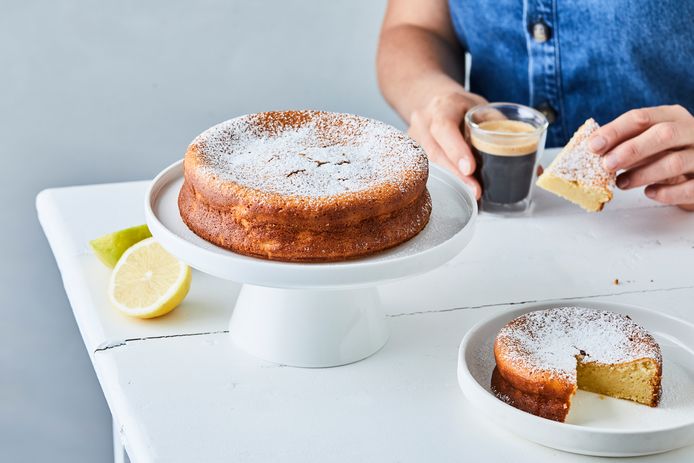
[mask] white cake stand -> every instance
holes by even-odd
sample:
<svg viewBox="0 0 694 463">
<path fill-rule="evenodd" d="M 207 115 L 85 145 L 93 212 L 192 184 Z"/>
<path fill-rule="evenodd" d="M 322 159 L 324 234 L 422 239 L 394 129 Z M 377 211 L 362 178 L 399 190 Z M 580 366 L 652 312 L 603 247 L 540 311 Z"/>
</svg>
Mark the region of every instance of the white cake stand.
<svg viewBox="0 0 694 463">
<path fill-rule="evenodd" d="M 303 367 L 328 367 L 351 363 L 369 356 L 379 350 L 387 341 L 388 330 L 376 287 L 378 283 L 404 278 L 435 269 L 456 256 L 472 239 L 477 211 L 476 201 L 467 188 L 455 177 L 442 169 L 432 166 L 428 186 L 433 202 L 432 216 L 426 228 L 413 239 L 391 250 L 358 260 L 336 263 L 314 264 L 276 262 L 241 255 L 216 246 L 202 239 L 189 230 L 180 217 L 177 202 L 178 194 L 183 181 L 183 161 L 178 161 L 161 172 L 153 181 L 146 194 L 145 203 L 146 221 L 153 235 L 167 251 L 202 272 L 243 284 L 231 318 L 229 331 L 234 344 L 262 359 L 282 364 Z"/>
</svg>

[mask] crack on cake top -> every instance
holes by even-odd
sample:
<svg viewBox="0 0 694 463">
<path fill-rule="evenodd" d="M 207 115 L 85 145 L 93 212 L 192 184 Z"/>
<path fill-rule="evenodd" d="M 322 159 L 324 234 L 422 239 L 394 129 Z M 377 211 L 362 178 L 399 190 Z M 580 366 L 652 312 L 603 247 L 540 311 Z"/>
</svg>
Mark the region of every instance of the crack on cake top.
<svg viewBox="0 0 694 463">
<path fill-rule="evenodd" d="M 288 178 L 292 176 L 297 174 L 306 172 L 306 170 L 304 169 L 297 169 L 299 170 L 295 170 L 290 172 L 285 176 Z"/>
<path fill-rule="evenodd" d="M 427 171 L 427 160 L 423 150 L 411 139 L 393 127 L 381 122 L 353 115 L 310 111 L 288 111 L 273 113 L 263 113 L 244 116 L 218 124 L 199 135 L 193 143 L 200 155 L 202 172 L 223 181 L 230 181 L 255 190 L 291 196 L 324 197 L 362 191 L 386 184 L 402 186 L 413 173 Z"/>
</svg>

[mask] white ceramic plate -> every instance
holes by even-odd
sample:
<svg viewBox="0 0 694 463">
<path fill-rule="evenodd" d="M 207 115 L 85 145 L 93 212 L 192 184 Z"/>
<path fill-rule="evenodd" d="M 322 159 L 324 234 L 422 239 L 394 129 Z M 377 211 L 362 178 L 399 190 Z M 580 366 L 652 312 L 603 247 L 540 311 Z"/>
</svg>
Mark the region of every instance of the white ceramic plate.
<svg viewBox="0 0 694 463">
<path fill-rule="evenodd" d="M 222 278 L 249 284 L 285 288 L 325 288 L 368 285 L 378 282 L 411 276 L 434 269 L 456 256 L 472 239 L 477 212 L 477 204 L 470 192 L 461 181 L 441 168 L 431 165 L 428 186 L 433 204 L 430 222 L 421 233 L 405 243 L 390 250 L 369 257 L 344 262 L 319 264 L 285 263 L 244 256 L 219 247 L 202 239 L 189 230 L 180 217 L 177 201 L 183 178 L 183 161 L 178 161 L 161 172 L 153 181 L 145 196 L 145 213 L 147 223 L 152 233 L 168 251 L 190 265 L 206 273 Z"/>
<path fill-rule="evenodd" d="M 498 425 L 524 438 L 549 447 L 575 453 L 600 456 L 634 456 L 660 453 L 694 443 L 694 325 L 682 320 L 650 310 L 633 306 L 592 301 L 570 301 L 573 305 L 627 314 L 651 333 L 660 344 L 663 355 L 663 390 L 660 407 L 652 408 L 627 401 L 581 391 L 575 395 L 566 423 L 560 423 L 538 417 L 519 410 L 496 398 L 490 390 L 490 377 L 495 364 L 493 356 L 493 342 L 497 333 L 507 322 L 527 312 L 568 305 L 566 302 L 535 304 L 508 311 L 477 324 L 465 335 L 459 349 L 458 378 L 460 386 L 471 403 Z"/>
</svg>

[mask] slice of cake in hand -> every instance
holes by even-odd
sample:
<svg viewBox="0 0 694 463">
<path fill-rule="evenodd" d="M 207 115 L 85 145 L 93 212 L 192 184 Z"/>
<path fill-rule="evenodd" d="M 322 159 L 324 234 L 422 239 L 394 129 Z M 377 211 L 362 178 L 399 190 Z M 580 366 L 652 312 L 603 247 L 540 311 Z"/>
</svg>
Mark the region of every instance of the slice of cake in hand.
<svg viewBox="0 0 694 463">
<path fill-rule="evenodd" d="M 594 212 L 602 210 L 605 203 L 611 200 L 616 175 L 603 167 L 601 156 L 590 151 L 588 147 L 588 140 L 591 134 L 600 127 L 591 117 L 576 132 L 565 147 L 537 180 L 537 185 L 580 206 L 587 211 Z"/>
</svg>

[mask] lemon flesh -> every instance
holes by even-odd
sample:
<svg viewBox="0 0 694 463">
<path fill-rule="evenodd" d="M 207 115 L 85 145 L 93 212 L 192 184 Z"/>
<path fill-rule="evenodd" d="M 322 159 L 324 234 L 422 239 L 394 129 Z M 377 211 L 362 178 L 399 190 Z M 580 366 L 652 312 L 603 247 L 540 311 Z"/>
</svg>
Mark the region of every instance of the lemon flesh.
<svg viewBox="0 0 694 463">
<path fill-rule="evenodd" d="M 115 266 L 110 280 L 108 292 L 110 300 L 115 307 L 126 315 L 141 318 L 151 318 L 163 315 L 169 312 L 181 303 L 189 291 L 192 275 L 191 269 L 166 251 L 154 238 L 149 238 L 139 242 L 127 249 Z"/>
<path fill-rule="evenodd" d="M 136 243 L 152 236 L 147 225 L 139 225 L 108 234 L 90 241 L 90 244 L 96 256 L 109 268 L 113 268 L 126 250 Z"/>
</svg>

